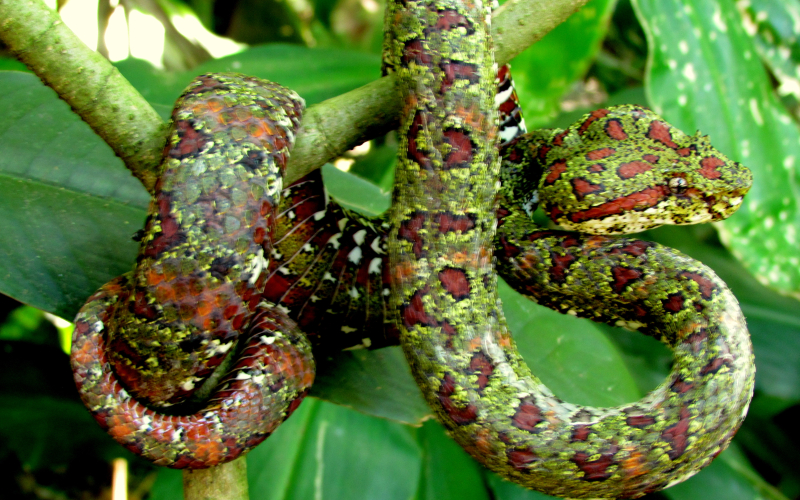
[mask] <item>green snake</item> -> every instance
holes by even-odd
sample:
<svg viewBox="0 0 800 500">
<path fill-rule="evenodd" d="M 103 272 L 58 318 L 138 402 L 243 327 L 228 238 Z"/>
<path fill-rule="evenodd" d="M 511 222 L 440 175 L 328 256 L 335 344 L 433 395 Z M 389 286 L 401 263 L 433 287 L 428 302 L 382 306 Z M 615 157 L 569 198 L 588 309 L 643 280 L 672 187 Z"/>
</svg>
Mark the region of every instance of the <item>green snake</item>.
<svg viewBox="0 0 800 500">
<path fill-rule="evenodd" d="M 450 0 L 405 0 L 392 3 L 386 22 L 396 30 L 389 37 L 389 59 L 394 61 L 406 93 L 388 242 L 393 304 L 401 327 L 401 343 L 422 393 L 453 438 L 487 468 L 523 485 L 551 495 L 587 498 L 636 498 L 692 476 L 724 449 L 743 419 L 753 390 L 753 358 L 745 321 L 731 292 L 708 268 L 674 251 L 649 243 L 546 230 L 533 225 L 521 209 L 513 207 L 514 182 L 500 183 L 496 117 L 492 101 L 495 93 L 488 4 Z M 700 137 L 688 144 L 661 122 L 637 113 L 622 115 L 600 110 L 565 131 L 547 134 L 542 144 L 527 152 L 544 167 L 538 190 L 552 219 L 565 226 L 583 231 L 617 233 L 669 223 L 684 223 L 717 217 L 737 207 L 750 182 L 749 174 L 708 153 L 708 141 Z M 675 363 L 668 379 L 639 402 L 615 408 L 594 408 L 565 403 L 553 395 L 529 370 L 515 348 L 501 309 L 493 260 L 495 254 L 514 285 L 541 302 L 563 312 L 638 329 L 657 337 L 675 350 Z M 725 178 L 734 190 L 711 195 L 703 186 Z M 616 147 L 631 135 L 644 138 L 653 147 Z M 665 180 L 657 167 L 673 166 Z M 498 196 L 506 202 L 495 217 Z M 504 232 L 495 238 L 498 223 Z"/>
<path fill-rule="evenodd" d="M 160 464 L 175 467 L 207 467 L 238 457 L 267 436 L 299 403 L 314 378 L 307 337 L 319 349 L 396 344 L 397 325 L 403 326 L 403 343 L 426 396 L 452 434 L 476 459 L 515 481 L 552 494 L 575 496 L 639 496 L 689 476 L 725 447 L 743 418 L 752 389 L 752 355 L 741 312 L 724 284 L 702 265 L 658 244 L 549 230 L 534 225 L 521 208 L 533 209 L 540 197 L 554 220 L 582 231 L 623 231 L 661 224 L 717 220 L 733 213 L 750 184 L 749 171 L 721 156 L 702 136 L 687 137 L 646 111 L 632 106 L 593 112 L 565 131 L 542 131 L 517 139 L 503 148 L 503 189 L 494 215 L 497 161 L 491 57 L 481 23 L 457 5 L 406 4 L 427 15 L 390 11 L 400 28 L 394 40 L 401 62 L 395 65 L 405 82 L 417 70 L 425 81 L 426 110 L 415 109 L 406 120 L 398 180 L 416 191 L 401 193 L 390 217 L 368 220 L 327 201 L 316 173 L 280 192 L 280 172 L 300 114 L 296 97 L 267 82 L 233 75 L 206 75 L 193 82 L 176 105 L 158 193 L 154 200 L 135 272 L 108 283 L 88 301 L 77 316 L 72 361 L 82 398 L 100 424 L 128 448 Z M 673 346 L 677 362 L 669 380 L 641 402 L 616 409 L 583 408 L 561 402 L 529 374 L 517 355 L 497 305 L 492 253 L 502 276 L 519 291 L 556 310 L 641 330 Z M 184 399 L 230 349 L 239 331 L 243 333 L 234 368 L 207 403 L 174 415 L 157 407 Z M 401 322 L 396 321 L 385 290 L 393 275 L 396 281 Z M 435 39 L 440 31 L 459 51 L 432 48 L 422 33 Z M 395 226 L 392 259 L 388 264 L 385 241 L 390 224 Z M 282 113 L 271 106 L 280 102 L 289 107 Z"/>
</svg>

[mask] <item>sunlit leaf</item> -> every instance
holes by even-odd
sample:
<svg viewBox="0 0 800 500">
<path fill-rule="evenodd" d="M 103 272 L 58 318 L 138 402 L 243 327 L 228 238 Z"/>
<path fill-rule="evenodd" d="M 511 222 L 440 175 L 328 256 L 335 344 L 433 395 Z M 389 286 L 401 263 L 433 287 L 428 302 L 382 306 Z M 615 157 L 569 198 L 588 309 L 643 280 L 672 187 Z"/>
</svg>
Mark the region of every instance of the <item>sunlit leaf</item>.
<svg viewBox="0 0 800 500">
<path fill-rule="evenodd" d="M 650 48 L 647 87 L 650 104 L 671 123 L 689 133 L 699 129 L 709 135 L 716 148 L 753 170 L 754 185 L 737 214 L 720 224 L 721 235 L 733 252 L 759 280 L 782 292 L 800 297 L 800 254 L 797 250 L 800 239 L 800 171 L 797 166 L 800 155 L 800 131 L 797 124 L 776 97 L 752 40 L 745 31 L 734 3 L 726 0 L 635 0 L 641 22 L 647 34 Z"/>
</svg>

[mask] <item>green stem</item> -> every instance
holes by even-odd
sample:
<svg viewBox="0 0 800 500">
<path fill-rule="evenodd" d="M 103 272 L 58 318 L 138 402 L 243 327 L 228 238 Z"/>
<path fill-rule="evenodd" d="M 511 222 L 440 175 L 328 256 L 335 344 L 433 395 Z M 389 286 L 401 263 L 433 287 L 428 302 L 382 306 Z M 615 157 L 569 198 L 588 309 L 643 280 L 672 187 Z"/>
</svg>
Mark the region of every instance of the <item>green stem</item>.
<svg viewBox="0 0 800 500">
<path fill-rule="evenodd" d="M 247 468 L 245 457 L 208 469 L 183 472 L 184 500 L 248 500 Z"/>
<path fill-rule="evenodd" d="M 0 0 L 0 37 L 22 62 L 58 93 L 113 149 L 131 171 L 151 193 L 155 184 L 157 167 L 162 151 L 165 124 L 143 97 L 130 85 L 108 61 L 84 45 L 61 21 L 59 16 L 39 0 Z M 303 128 L 290 161 L 286 182 L 290 183 L 360 143 L 382 135 L 396 127 L 402 101 L 395 89 L 395 78 L 389 76 L 311 107 L 306 111 Z M 587 0 L 509 0 L 496 13 L 493 26 L 497 61 L 501 64 L 507 62 L 579 9 Z"/>
<path fill-rule="evenodd" d="M 61 20 L 60 16 L 39 0 L 0 0 L 0 38 L 19 59 L 24 63 L 47 85 L 53 88 L 94 131 L 108 143 L 136 177 L 148 188 L 154 186 L 164 141 L 165 127 L 162 120 L 149 104 L 107 60 L 84 44 Z"/>
</svg>

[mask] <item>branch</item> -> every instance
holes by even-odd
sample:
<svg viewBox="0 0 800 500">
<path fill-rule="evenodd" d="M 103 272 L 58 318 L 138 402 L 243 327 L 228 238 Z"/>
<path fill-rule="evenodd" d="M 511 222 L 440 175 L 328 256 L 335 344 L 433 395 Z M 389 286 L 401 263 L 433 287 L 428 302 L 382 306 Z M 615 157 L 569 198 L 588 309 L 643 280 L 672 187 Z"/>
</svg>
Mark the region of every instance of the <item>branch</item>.
<svg viewBox="0 0 800 500">
<path fill-rule="evenodd" d="M 244 456 L 235 460 L 208 469 L 196 470 L 187 470 L 183 472 L 184 500 L 192 500 L 210 499 L 221 500 L 248 500 L 247 466 Z"/>
<path fill-rule="evenodd" d="M 107 60 L 87 47 L 61 20 L 60 16 L 38 0 L 0 0 L 0 37 L 14 54 L 34 72 L 47 85 L 53 88 L 94 131 L 108 143 L 131 171 L 149 190 L 154 184 L 164 142 L 165 125 L 149 104 Z"/>
<path fill-rule="evenodd" d="M 107 60 L 84 45 L 63 23 L 58 15 L 39 0 L 0 0 L 0 38 L 44 83 L 53 88 L 94 131 L 108 143 L 131 171 L 152 194 L 164 142 L 165 124 L 147 102 Z M 402 101 L 395 88 L 395 77 L 388 76 L 309 108 L 305 113 L 303 127 L 292 155 L 286 177 L 287 185 L 360 143 L 382 135 L 396 127 Z M 589 0 L 509 0 L 494 14 L 493 31 L 497 62 L 503 64 L 538 40 L 585 4 Z"/>
</svg>

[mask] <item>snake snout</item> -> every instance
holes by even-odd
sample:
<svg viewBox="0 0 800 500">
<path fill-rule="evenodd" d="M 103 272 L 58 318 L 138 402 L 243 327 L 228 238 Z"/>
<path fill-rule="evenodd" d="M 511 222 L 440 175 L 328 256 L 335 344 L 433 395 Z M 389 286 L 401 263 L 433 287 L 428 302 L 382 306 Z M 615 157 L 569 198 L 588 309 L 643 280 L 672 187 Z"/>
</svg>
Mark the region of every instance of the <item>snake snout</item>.
<svg viewBox="0 0 800 500">
<path fill-rule="evenodd" d="M 752 186 L 753 179 L 752 172 L 746 167 L 737 162 L 731 162 L 731 166 L 724 178 L 725 188 L 708 199 L 708 208 L 714 221 L 725 219 L 733 214 L 741 205 L 744 197 Z"/>
</svg>

